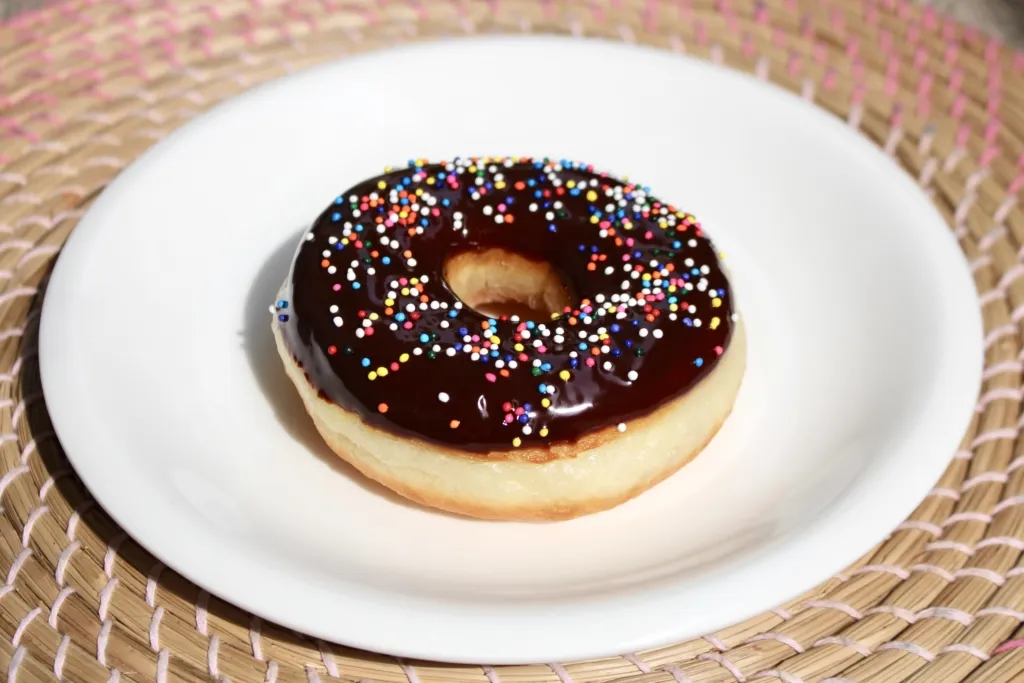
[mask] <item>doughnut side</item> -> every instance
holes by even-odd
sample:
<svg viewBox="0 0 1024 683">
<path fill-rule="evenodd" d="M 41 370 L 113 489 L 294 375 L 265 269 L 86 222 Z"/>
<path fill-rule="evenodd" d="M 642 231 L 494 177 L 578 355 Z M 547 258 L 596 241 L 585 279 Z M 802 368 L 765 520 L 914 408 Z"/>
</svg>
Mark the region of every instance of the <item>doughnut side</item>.
<svg viewBox="0 0 1024 683">
<path fill-rule="evenodd" d="M 569 519 L 613 508 L 653 487 L 692 460 L 716 434 L 732 410 L 746 368 L 746 339 L 742 321 L 737 320 L 730 343 L 714 369 L 686 394 L 643 417 L 630 421 L 626 432 L 610 427 L 575 443 L 557 446 L 558 452 L 529 454 L 521 450 L 483 454 L 471 454 L 396 436 L 365 424 L 359 416 L 321 398 L 289 351 L 280 325 L 275 321 L 273 331 L 281 359 L 320 435 L 335 453 L 365 475 L 414 502 L 459 514 L 490 520 L 553 521 Z"/>
</svg>

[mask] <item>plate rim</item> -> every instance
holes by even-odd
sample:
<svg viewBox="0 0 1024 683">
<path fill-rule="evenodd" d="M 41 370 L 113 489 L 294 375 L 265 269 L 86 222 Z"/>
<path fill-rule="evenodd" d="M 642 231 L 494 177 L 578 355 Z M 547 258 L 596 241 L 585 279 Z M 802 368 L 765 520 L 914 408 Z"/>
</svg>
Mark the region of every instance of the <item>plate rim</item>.
<svg viewBox="0 0 1024 683">
<path fill-rule="evenodd" d="M 400 598 L 402 604 L 382 605 L 371 600 L 347 598 L 347 610 L 367 610 L 372 619 L 359 619 L 353 611 L 346 633 L 340 634 L 337 620 L 309 619 L 311 612 L 272 610 L 268 603 L 282 604 L 281 600 L 250 597 L 263 594 L 258 584 L 282 578 L 271 569 L 254 568 L 238 556 L 225 568 L 223 547 L 213 545 L 219 536 L 204 530 L 197 536 L 182 533 L 173 552 L 165 541 L 155 542 L 154 524 L 145 522 L 145 516 L 131 514 L 138 496 L 115 486 L 115 479 L 81 466 L 71 446 L 64 452 L 93 497 L 134 540 L 190 581 L 229 602 L 282 625 L 356 648 L 411 658 L 470 664 L 525 664 L 548 661 L 588 659 L 656 647 L 699 635 L 678 627 L 679 615 L 661 615 L 656 626 L 629 633 L 612 629 L 617 635 L 606 637 L 607 628 L 596 629 L 600 636 L 595 645 L 578 643 L 568 648 L 554 640 L 534 637 L 531 651 L 515 653 L 516 643 L 474 653 L 459 649 L 458 643 L 463 634 L 475 631 L 486 616 L 471 609 L 450 610 L 442 617 L 428 612 L 438 608 L 434 601 Z M 61 390 L 62 351 L 59 344 L 60 308 L 75 299 L 70 274 L 82 235 L 99 228 L 103 207 L 126 188 L 183 135 L 215 112 L 224 112 L 301 79 L 315 80 L 319 75 L 378 54 L 377 50 L 321 64 L 258 86 L 226 100 L 183 125 L 151 147 L 113 179 L 70 234 L 54 264 L 40 314 L 39 351 L 40 379 L 54 429 L 62 445 L 82 440 L 69 412 L 74 410 Z M 926 403 L 930 408 L 940 393 L 949 394 L 946 411 L 963 417 L 943 424 L 947 433 L 959 432 L 948 440 L 953 449 L 968 427 L 982 379 L 984 329 L 975 287 L 967 262 L 945 221 L 902 168 L 893 164 L 893 182 L 902 182 L 907 195 L 915 194 L 928 205 L 942 231 L 937 230 L 928 250 L 922 246 L 922 259 L 937 271 L 943 263 L 947 311 L 955 311 L 942 326 L 960 334 L 960 341 L 952 346 L 974 352 L 978 362 L 969 370 L 963 360 L 952 361 L 949 352 L 941 358 L 947 370 L 950 362 L 964 366 L 958 369 L 966 398 L 952 399 L 953 392 L 934 389 Z M 858 542 L 844 544 L 851 550 L 836 554 L 830 576 L 856 561 L 912 512 L 928 489 L 920 484 L 920 496 L 906 496 L 882 515 L 886 528 L 880 532 L 881 520 L 867 526 L 871 531 L 857 535 Z M 811 547 L 826 532 L 838 501 L 834 500 L 816 520 L 789 531 L 746 561 L 758 566 L 782 544 L 790 548 Z M 666 602 L 680 599 L 678 591 L 661 587 L 648 591 L 644 598 L 618 598 L 597 603 L 603 609 L 627 608 L 638 613 L 665 612 Z M 715 70 L 717 78 L 741 78 L 751 87 L 765 89 L 766 95 L 805 104 L 803 100 L 778 86 L 760 81 L 745 73 L 687 56 L 675 55 L 689 63 L 690 68 Z M 884 152 L 862 135 L 851 134 L 845 124 L 816 105 L 806 105 L 815 112 L 806 114 L 828 124 L 840 135 L 851 138 L 851 142 L 885 159 Z M 801 585 L 778 603 L 786 601 L 830 578 L 802 563 L 789 572 L 788 586 Z M 487 42 L 495 40 L 577 42 L 581 39 L 552 34 L 538 34 L 527 36 L 480 36 L 457 38 L 461 42 Z M 717 629 L 749 618 L 761 610 L 727 609 L 716 603 Z M 511 628 L 529 628 L 530 611 L 522 604 L 501 615 Z M 755 585 L 758 576 L 730 561 L 726 574 Z M 421 50 L 452 39 L 434 39 L 385 49 L 389 51 Z M 936 457 L 929 460 L 930 488 L 948 465 L 949 457 L 941 461 Z M 618 41 L 587 38 L 611 48 L 660 52 L 666 51 L 642 46 L 627 46 Z M 447 622 L 447 636 L 437 638 L 442 629 L 418 630 L 415 624 L 434 619 Z M 217 562 L 205 563 L 181 559 L 207 555 L 214 546 L 221 550 Z M 926 428 L 934 432 L 934 420 L 917 420 L 913 435 Z M 407 614 L 414 603 L 418 619 Z M 291 600 L 299 601 L 292 586 Z"/>
</svg>

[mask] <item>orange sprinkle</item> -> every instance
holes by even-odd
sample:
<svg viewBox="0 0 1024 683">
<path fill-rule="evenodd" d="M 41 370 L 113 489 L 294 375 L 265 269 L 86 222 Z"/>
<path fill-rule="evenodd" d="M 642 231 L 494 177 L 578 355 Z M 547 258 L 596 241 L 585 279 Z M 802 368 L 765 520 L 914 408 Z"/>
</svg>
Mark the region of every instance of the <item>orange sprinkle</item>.
<svg viewBox="0 0 1024 683">
<path fill-rule="evenodd" d="M 321 265 L 324 269 L 325 268 L 329 267 L 330 263 L 328 259 L 324 259 L 321 261 Z"/>
<path fill-rule="evenodd" d="M 596 356 L 601 354 L 601 350 L 597 347 L 592 347 L 591 350 L 591 354 Z"/>
<path fill-rule="evenodd" d="M 519 190 L 523 190 L 526 186 L 524 182 L 520 181 L 519 181 L 514 184 L 515 189 Z"/>
<path fill-rule="evenodd" d="M 385 403 L 380 403 L 378 406 L 378 411 L 383 414 L 387 412 L 388 410 L 388 405 Z"/>
<path fill-rule="evenodd" d="M 595 263 L 591 262 L 587 264 L 587 270 L 590 271 L 596 271 L 596 267 Z"/>
<path fill-rule="evenodd" d="M 450 425 L 450 429 L 455 429 L 459 427 L 460 423 L 458 420 L 451 420 Z"/>
<path fill-rule="evenodd" d="M 503 368 L 504 369 L 501 369 L 499 374 L 503 377 L 507 377 L 506 378 L 510 376 L 510 374 L 508 370 Z"/>
<path fill-rule="evenodd" d="M 395 313 L 394 312 L 393 308 L 389 307 L 385 309 L 385 315 L 387 316 L 391 316 Z"/>
</svg>

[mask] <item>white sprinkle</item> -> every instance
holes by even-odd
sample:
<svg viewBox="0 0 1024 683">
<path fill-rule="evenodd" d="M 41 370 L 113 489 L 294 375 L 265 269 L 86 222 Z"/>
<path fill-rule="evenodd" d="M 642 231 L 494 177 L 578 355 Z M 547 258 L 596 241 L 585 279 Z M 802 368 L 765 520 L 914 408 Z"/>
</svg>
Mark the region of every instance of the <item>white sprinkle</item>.
<svg viewBox="0 0 1024 683">
<path fill-rule="evenodd" d="M 337 305 L 331 305 L 330 308 L 330 312 L 333 314 L 338 312 L 339 308 Z"/>
<path fill-rule="evenodd" d="M 638 377 L 638 372 L 632 370 L 628 372 L 627 376 L 630 381 L 635 381 Z"/>
<path fill-rule="evenodd" d="M 619 423 L 617 428 L 619 432 L 625 432 L 627 427 L 625 423 Z"/>
<path fill-rule="evenodd" d="M 449 401 L 449 396 L 446 392 L 441 392 L 438 394 L 438 398 L 441 402 L 446 403 Z"/>
<path fill-rule="evenodd" d="M 663 337 L 663 331 L 660 329 L 655 329 L 653 332 L 653 336 L 657 339 L 659 339 Z"/>
<path fill-rule="evenodd" d="M 333 321 L 336 327 L 340 327 L 343 325 L 343 321 L 342 317 L 338 316 L 333 317 Z"/>
</svg>

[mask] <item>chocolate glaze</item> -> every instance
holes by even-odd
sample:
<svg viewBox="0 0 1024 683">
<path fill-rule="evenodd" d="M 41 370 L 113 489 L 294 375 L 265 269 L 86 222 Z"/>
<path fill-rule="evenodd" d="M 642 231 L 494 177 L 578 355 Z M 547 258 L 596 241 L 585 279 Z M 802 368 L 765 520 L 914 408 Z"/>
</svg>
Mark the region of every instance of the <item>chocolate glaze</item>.
<svg viewBox="0 0 1024 683">
<path fill-rule="evenodd" d="M 683 395 L 712 370 L 733 333 L 731 291 L 713 248 L 692 216 L 660 203 L 642 188 L 566 161 L 495 158 L 432 164 L 417 162 L 364 181 L 344 193 L 316 219 L 296 255 L 290 279 L 290 294 L 275 307 L 288 347 L 322 397 L 362 417 L 364 422 L 387 432 L 478 454 L 574 442 L 591 432 L 630 422 Z M 496 320 L 463 306 L 443 278 L 445 260 L 457 252 L 498 247 L 553 264 L 580 302 L 556 319 L 524 322 Z M 410 291 L 411 279 L 428 280 Z"/>
</svg>

